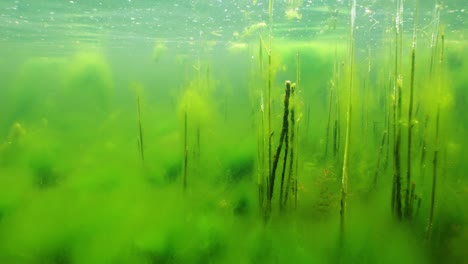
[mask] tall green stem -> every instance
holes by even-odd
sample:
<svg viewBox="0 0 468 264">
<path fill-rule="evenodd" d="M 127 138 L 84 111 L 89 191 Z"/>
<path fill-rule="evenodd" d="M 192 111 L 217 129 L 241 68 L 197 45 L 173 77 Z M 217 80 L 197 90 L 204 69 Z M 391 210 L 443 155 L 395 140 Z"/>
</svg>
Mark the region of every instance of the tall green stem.
<svg viewBox="0 0 468 264">
<path fill-rule="evenodd" d="M 341 188 L 340 213 L 340 230 L 341 238 L 344 239 L 344 230 L 346 207 L 346 203 L 348 184 L 348 173 L 350 145 L 351 125 L 352 101 L 352 96 L 354 77 L 354 31 L 356 12 L 356 0 L 353 0 L 351 11 L 351 21 L 350 44 L 350 51 L 349 82 L 348 101 L 346 117 L 346 126 L 345 141 L 343 163 L 342 171 Z"/>
<path fill-rule="evenodd" d="M 271 209 L 271 202 L 273 195 L 276 172 L 280 156 L 281 151 L 284 143 L 287 136 L 288 130 L 289 103 L 290 93 L 291 89 L 291 85 L 290 81 L 287 81 L 286 84 L 284 101 L 284 105 L 283 124 L 279 142 L 274 158 L 272 166 L 272 168 L 270 176 L 270 181 L 268 202 L 270 207 L 269 209 Z M 288 142 L 285 143 L 288 144 Z"/>
<path fill-rule="evenodd" d="M 143 163 L 144 163 L 144 146 L 143 133 L 141 115 L 141 109 L 140 102 L 140 98 L 137 94 L 137 100 L 138 116 L 139 134 L 139 138 L 140 156 Z"/>
<path fill-rule="evenodd" d="M 405 210 L 407 219 L 412 217 L 412 206 L 413 200 L 410 194 L 411 182 L 411 174 L 412 144 L 413 117 L 414 85 L 415 72 L 416 42 L 416 29 L 417 21 L 418 5 L 418 1 L 416 0 L 415 5 L 414 23 L 413 30 L 413 38 L 411 52 L 411 64 L 410 87 L 409 101 L 408 116 L 408 123 L 407 142 L 408 146 L 407 151 L 407 172 L 406 183 L 407 185 L 405 193 L 405 198 L 406 206 Z"/>
<path fill-rule="evenodd" d="M 188 132 L 187 123 L 188 123 L 187 110 L 185 110 L 184 113 L 184 154 L 183 181 L 183 188 L 184 192 L 186 191 L 187 187 L 187 181 L 188 163 L 188 152 L 189 154 L 188 147 L 188 140 L 187 136 Z"/>
</svg>

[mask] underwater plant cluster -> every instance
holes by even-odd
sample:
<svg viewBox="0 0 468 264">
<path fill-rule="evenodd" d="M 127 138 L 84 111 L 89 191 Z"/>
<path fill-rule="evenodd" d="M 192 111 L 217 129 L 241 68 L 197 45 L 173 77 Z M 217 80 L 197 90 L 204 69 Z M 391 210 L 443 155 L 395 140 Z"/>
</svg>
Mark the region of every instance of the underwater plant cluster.
<svg viewBox="0 0 468 264">
<path fill-rule="evenodd" d="M 468 198 L 468 115 L 464 108 L 468 102 L 468 60 L 465 21 L 467 17 L 463 1 L 439 1 L 397 0 L 385 2 L 367 0 L 337 1 L 210 1 L 126 1 L 122 3 L 79 1 L 40 1 L 29 3 L 8 0 L 0 4 L 1 30 L 6 34 L 0 37 L 0 235 L 0 263 L 316 263 L 464 263 L 468 257 L 468 212 L 465 202 Z"/>
</svg>

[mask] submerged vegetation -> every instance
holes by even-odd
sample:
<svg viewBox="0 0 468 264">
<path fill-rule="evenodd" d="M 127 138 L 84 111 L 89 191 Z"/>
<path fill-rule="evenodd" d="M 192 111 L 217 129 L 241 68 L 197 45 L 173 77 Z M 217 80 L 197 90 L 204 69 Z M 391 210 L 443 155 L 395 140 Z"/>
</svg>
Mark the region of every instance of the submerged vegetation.
<svg viewBox="0 0 468 264">
<path fill-rule="evenodd" d="M 372 6 L 355 0 L 320 9 L 295 0 L 279 3 L 269 0 L 268 4 L 250 0 L 251 5 L 263 8 L 264 14 L 234 30 L 227 41 L 212 41 L 227 34 L 220 29 L 207 34 L 200 30 L 197 41 L 190 39 L 183 48 L 174 40 L 158 38 L 137 54 L 107 53 L 105 49 L 84 49 L 61 56 L 15 58 L 13 68 L 0 58 L 0 70 L 8 74 L 0 82 L 0 263 L 461 263 L 468 258 L 465 248 L 468 241 L 468 213 L 465 202 L 468 198 L 468 140 L 468 116 L 463 108 L 468 102 L 466 41 L 458 38 L 443 19 L 444 5 L 437 1 L 429 8 L 417 0 L 397 0 L 383 6 L 392 12 L 378 17 Z M 292 34 L 283 34 L 284 24 L 308 23 L 310 14 L 325 14 L 326 24 L 315 25 L 316 36 L 298 39 Z M 242 11 L 245 18 L 249 17 L 249 7 Z"/>
</svg>

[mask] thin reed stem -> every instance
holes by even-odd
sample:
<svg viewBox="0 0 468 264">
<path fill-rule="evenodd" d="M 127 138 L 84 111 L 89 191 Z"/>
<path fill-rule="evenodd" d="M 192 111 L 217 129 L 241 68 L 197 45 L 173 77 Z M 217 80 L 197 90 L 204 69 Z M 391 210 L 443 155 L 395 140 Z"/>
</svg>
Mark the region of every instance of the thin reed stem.
<svg viewBox="0 0 468 264">
<path fill-rule="evenodd" d="M 267 97 L 268 103 L 268 175 L 271 175 L 267 180 L 267 196 L 268 206 L 267 210 L 270 211 L 271 209 L 271 201 L 272 193 L 273 188 L 271 187 L 272 183 L 271 184 L 272 166 L 272 123 L 271 125 L 272 119 L 272 98 L 271 94 L 272 84 L 272 50 L 273 12 L 273 0 L 269 0 L 269 36 L 268 59 L 268 78 L 267 93 L 268 99 Z"/>
<path fill-rule="evenodd" d="M 354 0 L 351 9 L 351 21 L 350 44 L 350 51 L 349 80 L 348 103 L 347 107 L 346 120 L 345 147 L 344 145 L 343 164 L 342 170 L 341 189 L 340 212 L 340 232 L 341 242 L 344 238 L 344 231 L 346 208 L 347 194 L 348 184 L 349 162 L 350 145 L 351 127 L 352 103 L 352 97 L 354 77 L 354 31 L 356 12 L 356 0 Z"/>
<path fill-rule="evenodd" d="M 141 113 L 140 98 L 141 97 L 137 96 L 137 100 L 138 116 L 139 134 L 139 145 L 140 155 L 142 163 L 144 163 L 145 156 L 144 153 L 144 147 L 143 130 L 142 126 Z"/>
<path fill-rule="evenodd" d="M 274 158 L 271 171 L 270 178 L 269 194 L 268 198 L 269 208 L 271 211 L 271 202 L 273 195 L 276 172 L 276 171 L 278 164 L 280 155 L 286 135 L 288 131 L 288 123 L 289 107 L 290 89 L 291 85 L 290 81 L 287 81 L 286 84 L 284 101 L 284 105 L 283 124 L 279 142 Z"/>
<path fill-rule="evenodd" d="M 291 94 L 290 101 L 292 102 L 290 112 L 291 132 L 290 143 L 291 141 L 289 165 L 289 170 L 287 182 L 285 195 L 284 200 L 282 200 L 284 206 L 287 203 L 291 180 L 293 179 L 293 167 L 295 160 L 294 161 L 295 155 L 294 157 L 295 143 L 295 109 L 294 92 L 296 88 L 296 84 L 292 84 L 291 89 Z"/>
<path fill-rule="evenodd" d="M 440 138 L 439 139 L 440 127 L 440 101 L 437 107 L 435 130 L 435 147 L 433 160 L 432 165 L 433 165 L 432 176 L 432 181 L 431 200 L 429 218 L 428 224 L 426 232 L 426 238 L 431 241 L 435 206 L 436 190 L 438 174 L 438 166 Z M 444 58 L 444 46 L 445 36 L 443 32 L 441 35 L 441 45 L 440 66 L 444 65 L 443 64 Z M 439 74 L 438 93 L 441 94 L 441 74 Z"/>
<path fill-rule="evenodd" d="M 374 182 L 373 180 L 374 189 L 377 185 L 377 182 L 380 171 L 381 173 L 380 169 L 381 159 L 383 154 L 385 143 L 386 145 L 387 133 L 388 135 L 387 131 L 384 131 L 382 135 L 381 143 L 379 149 L 377 161 L 376 170 L 374 176 Z"/>
<path fill-rule="evenodd" d="M 410 194 L 411 182 L 411 174 L 412 166 L 411 162 L 412 156 L 412 143 L 413 121 L 414 88 L 415 70 L 416 46 L 416 31 L 417 19 L 418 5 L 418 1 L 416 0 L 415 9 L 414 20 L 413 35 L 413 39 L 411 51 L 411 67 L 409 99 L 408 118 L 407 144 L 407 168 L 406 183 L 407 185 L 405 193 L 405 200 L 406 204 L 405 213 L 408 219 L 412 217 L 412 206 L 413 200 Z"/>
<path fill-rule="evenodd" d="M 185 110 L 184 113 L 184 157 L 183 184 L 183 188 L 184 192 L 186 191 L 187 187 L 187 183 L 188 163 L 188 157 L 189 153 L 188 146 L 188 136 L 187 138 L 188 130 L 187 126 L 188 124 L 188 117 L 187 110 Z"/>
</svg>

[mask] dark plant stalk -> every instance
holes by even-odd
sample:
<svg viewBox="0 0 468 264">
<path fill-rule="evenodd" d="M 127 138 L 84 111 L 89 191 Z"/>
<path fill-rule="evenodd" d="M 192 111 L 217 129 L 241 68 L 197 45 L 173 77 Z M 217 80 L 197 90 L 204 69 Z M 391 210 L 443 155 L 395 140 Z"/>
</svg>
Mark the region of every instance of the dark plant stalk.
<svg viewBox="0 0 468 264">
<path fill-rule="evenodd" d="M 335 158 L 338 150 L 338 121 L 336 118 L 334 122 L 333 135 L 334 140 L 333 143 L 333 154 Z"/>
<path fill-rule="evenodd" d="M 342 138 L 341 137 L 341 121 L 342 120 L 338 119 L 337 126 L 337 147 L 336 152 L 338 155 L 341 147 Z M 340 118 L 339 116 L 338 118 Z"/>
<path fill-rule="evenodd" d="M 264 168 L 264 148 L 263 135 L 264 133 L 263 126 L 262 124 L 262 129 L 260 134 L 258 136 L 259 138 L 257 146 L 258 150 L 257 151 L 257 161 L 258 165 L 257 170 L 257 178 L 258 196 L 258 200 L 260 212 L 262 212 L 263 206 L 263 201 L 264 195 L 263 188 Z"/>
<path fill-rule="evenodd" d="M 295 110 L 296 102 L 294 96 L 295 91 L 299 83 L 300 77 L 300 62 L 299 51 L 296 54 L 296 83 L 291 84 L 291 91 L 290 100 L 291 104 L 290 109 L 291 134 L 291 146 L 290 155 L 289 170 L 286 189 L 285 197 L 283 202 L 285 206 L 287 204 L 289 192 L 291 188 L 290 185 L 292 181 L 296 181 L 293 179 L 295 178 L 293 174 L 294 170 L 293 169 L 295 163 L 297 165 L 297 160 L 295 160 L 295 154 L 294 150 L 296 149 L 296 142 L 295 133 L 296 129 L 295 124 Z M 293 183 L 293 188 L 295 188 L 295 183 Z M 296 168 L 296 175 L 297 173 L 297 167 Z M 296 179 L 297 181 L 297 174 Z"/>
<path fill-rule="evenodd" d="M 290 88 L 291 84 L 290 81 L 287 81 L 286 84 L 284 102 L 284 103 L 283 125 L 280 137 L 279 144 L 276 151 L 273 162 L 270 177 L 270 183 L 268 195 L 269 211 L 271 208 L 271 202 L 273 195 L 275 179 L 277 166 L 279 161 L 279 158 L 286 135 L 288 131 L 288 122 L 289 108 Z"/>
<path fill-rule="evenodd" d="M 197 126 L 196 133 L 196 146 L 195 155 L 197 170 L 198 170 L 200 166 L 201 148 L 201 131 L 199 123 Z"/>
<path fill-rule="evenodd" d="M 424 127 L 422 137 L 421 149 L 420 164 L 421 178 L 421 182 L 424 182 L 425 170 L 426 166 L 427 140 L 426 138 L 427 128 L 429 120 L 429 115 L 426 115 L 424 123 Z"/>
<path fill-rule="evenodd" d="M 380 167 L 381 159 L 385 144 L 386 144 L 387 132 L 388 131 L 384 131 L 382 135 L 381 144 L 380 144 L 378 156 L 377 161 L 376 170 L 374 176 L 374 184 L 373 182 L 374 188 L 377 186 L 377 182 L 378 176 L 380 172 Z"/>
<path fill-rule="evenodd" d="M 411 156 L 412 142 L 412 130 L 413 124 L 412 126 L 411 121 L 409 121 L 407 139 L 408 148 L 407 149 L 407 176 L 406 174 L 407 187 L 405 192 L 406 210 L 406 217 L 410 217 L 412 213 L 410 212 L 412 202 L 410 196 L 411 174 L 411 162 L 412 154 Z M 409 116 L 408 114 L 409 119 L 407 120 L 412 120 L 412 113 L 411 115 L 412 109 L 412 94 L 410 94 L 410 105 Z"/>
<path fill-rule="evenodd" d="M 421 196 L 415 195 L 416 200 L 417 202 L 417 206 L 415 214 L 415 217 L 417 217 L 419 213 L 420 208 L 422 199 Z"/>
<path fill-rule="evenodd" d="M 283 124 L 283 129 L 285 125 L 287 130 L 288 131 L 286 131 L 284 139 L 285 148 L 282 167 L 281 180 L 280 191 L 279 202 L 280 210 L 283 210 L 283 202 L 284 185 L 284 181 L 286 170 L 289 152 L 289 124 L 287 123 L 285 124 Z"/>
<path fill-rule="evenodd" d="M 435 204 L 436 188 L 438 172 L 438 159 L 439 151 L 438 147 L 439 135 L 440 110 L 440 105 L 438 105 L 436 117 L 436 130 L 435 141 L 436 147 L 434 153 L 432 164 L 432 179 L 431 200 L 429 218 L 428 224 L 426 232 L 426 237 L 429 241 L 431 238 L 433 225 L 434 211 Z"/>
<path fill-rule="evenodd" d="M 342 125 L 341 118 L 341 105 L 340 101 L 341 99 L 339 98 L 340 94 L 338 90 L 335 95 L 335 117 L 336 115 L 335 122 L 336 131 L 335 138 L 335 151 L 334 156 L 336 157 L 341 147 L 341 123 Z M 345 67 L 345 65 L 343 61 L 341 64 L 341 72 L 340 76 L 344 75 Z M 337 77 L 337 86 L 339 90 L 341 83 L 339 80 L 339 77 Z"/>
<path fill-rule="evenodd" d="M 384 119 L 385 125 L 384 123 L 385 128 L 384 129 L 385 135 L 385 139 L 382 140 L 386 141 L 386 143 L 382 152 L 384 152 L 383 160 L 383 164 L 382 168 L 384 172 L 385 171 L 388 165 L 389 147 L 390 144 L 389 139 L 390 139 L 389 134 L 390 134 L 389 131 L 390 127 L 389 116 L 390 108 L 387 102 L 387 99 L 384 100 L 386 101 L 385 108 Z M 386 95 L 385 98 L 387 98 Z"/>
<path fill-rule="evenodd" d="M 262 87 L 261 92 L 260 102 L 261 120 L 261 132 L 260 134 L 261 140 L 259 140 L 259 163 L 261 163 L 260 168 L 260 173 L 258 181 L 259 208 L 262 210 L 264 209 L 265 185 L 265 180 L 268 176 L 265 175 L 266 169 L 265 170 L 266 158 L 265 152 L 266 138 L 265 123 L 264 100 L 263 93 L 264 89 Z M 259 66 L 260 76 L 263 76 L 263 42 L 261 36 L 259 38 Z"/>
<path fill-rule="evenodd" d="M 291 131 L 291 136 L 290 140 L 291 144 L 290 152 L 289 169 L 288 177 L 287 182 L 285 196 L 284 200 L 282 201 L 284 205 L 287 203 L 289 191 L 290 189 L 290 184 L 293 178 L 294 178 L 293 173 L 293 166 L 295 161 L 294 159 L 295 139 L 295 109 L 294 92 L 296 88 L 296 84 L 292 84 L 291 89 L 291 94 L 290 101 L 292 101 L 290 113 Z"/>
<path fill-rule="evenodd" d="M 432 233 L 434 213 L 435 202 L 436 192 L 436 188 L 438 173 L 439 146 L 439 141 L 440 119 L 440 101 L 438 104 L 436 116 L 435 147 L 433 161 L 432 180 L 431 201 L 429 219 L 428 225 L 426 233 L 426 237 L 429 241 L 431 239 Z M 441 48 L 440 65 L 443 66 L 444 56 L 444 43 L 445 37 L 443 32 L 441 35 Z M 439 74 L 439 83 L 438 85 L 440 90 L 440 77 Z"/>
<path fill-rule="evenodd" d="M 345 220 L 346 208 L 347 194 L 348 184 L 349 162 L 350 145 L 351 127 L 352 103 L 352 97 L 354 77 L 354 40 L 354 31 L 356 12 L 356 0 L 353 0 L 351 11 L 351 20 L 350 43 L 350 51 L 349 82 L 348 101 L 346 117 L 346 125 L 345 142 L 343 158 L 342 176 L 341 183 L 341 189 L 340 212 L 340 241 L 344 241 Z"/>
<path fill-rule="evenodd" d="M 406 176 L 407 186 L 405 194 L 406 208 L 406 217 L 409 219 L 414 214 L 411 212 L 413 200 L 410 194 L 411 176 L 411 172 L 412 166 L 411 162 L 412 154 L 412 142 L 413 120 L 413 112 L 414 90 L 415 67 L 415 63 L 416 51 L 415 53 L 416 45 L 416 29 L 417 21 L 418 5 L 418 1 L 416 0 L 414 17 L 413 38 L 412 46 L 411 51 L 411 67 L 409 99 L 408 118 L 407 145 L 408 143 L 407 152 L 407 174 Z"/>
<path fill-rule="evenodd" d="M 386 170 L 388 167 L 390 152 L 391 147 L 390 144 L 390 133 L 387 132 L 390 130 L 390 116 L 389 118 L 390 112 L 390 106 L 388 106 L 387 109 L 387 116 L 388 116 L 386 124 L 386 132 L 387 130 L 386 141 L 387 143 L 385 149 L 386 147 L 385 153 L 383 165 L 383 169 Z"/>
<path fill-rule="evenodd" d="M 272 115 L 271 110 L 272 112 L 271 91 L 271 56 L 269 53 L 268 57 L 269 63 L 269 70 L 268 91 L 268 136 L 269 134 L 268 141 L 268 161 L 269 167 L 268 165 L 269 171 L 269 175 L 271 175 L 272 161 L 272 128 L 271 123 Z M 268 184 L 272 184 L 269 181 Z M 268 190 L 272 189 L 268 187 Z M 270 196 L 270 194 L 267 195 Z"/>
<path fill-rule="evenodd" d="M 326 135 L 325 146 L 325 152 L 324 156 L 325 160 L 327 158 L 329 142 L 330 126 L 331 121 L 332 105 L 333 92 L 332 85 L 330 85 L 329 100 L 329 105 L 327 121 Z"/>
<path fill-rule="evenodd" d="M 295 171 L 296 171 L 294 179 L 294 206 L 295 210 L 297 208 L 298 192 L 298 178 L 299 172 L 298 174 L 299 162 L 299 157 L 298 155 L 299 151 L 297 151 L 295 157 L 296 155 L 295 167 Z M 297 130 L 299 133 L 299 125 L 297 125 Z M 296 139 L 297 137 L 298 139 L 298 135 L 296 135 Z M 296 140 L 297 143 L 297 139 Z"/>
<path fill-rule="evenodd" d="M 400 157 L 401 149 L 401 124 L 399 123 L 401 119 L 401 85 L 397 83 L 398 94 L 397 109 L 397 113 L 396 136 L 394 148 L 394 162 L 395 170 L 394 174 L 395 178 L 395 201 L 396 205 L 395 212 L 397 216 L 401 221 L 402 217 L 402 212 L 401 177 L 401 155 Z"/>
<path fill-rule="evenodd" d="M 269 170 L 268 172 L 270 176 L 272 173 L 272 128 L 271 124 L 272 114 L 272 98 L 271 94 L 272 84 L 272 47 L 273 11 L 273 0 L 269 0 L 269 36 L 268 59 L 268 116 L 268 136 L 269 134 L 268 143 L 268 165 Z M 271 208 L 271 201 L 272 193 L 270 193 L 273 189 L 270 185 L 272 184 L 270 178 L 267 182 L 267 190 L 268 206 L 267 210 L 269 211 Z"/>
<path fill-rule="evenodd" d="M 138 95 L 137 97 L 137 102 L 138 114 L 139 132 L 139 144 L 140 156 L 143 163 L 144 163 L 144 154 L 143 133 L 141 116 L 141 112 L 140 99 Z"/>
<path fill-rule="evenodd" d="M 401 110 L 402 100 L 401 95 L 402 91 L 401 68 L 401 57 L 402 51 L 401 47 L 402 37 L 401 27 L 402 19 L 402 0 L 399 0 L 397 6 L 397 15 L 395 21 L 395 67 L 394 94 L 393 115 L 394 147 L 393 151 L 394 153 L 394 171 L 392 193 L 392 210 L 400 221 L 402 218 L 402 210 L 401 187 L 401 159 L 400 154 L 401 150 Z"/>
<path fill-rule="evenodd" d="M 385 99 L 386 105 L 385 109 L 386 109 L 384 118 L 386 123 L 385 124 L 387 133 L 386 142 L 387 142 L 386 147 L 384 160 L 383 167 L 385 171 L 388 167 L 390 156 L 390 150 L 392 146 L 390 145 L 391 119 L 392 105 L 389 98 L 392 93 L 392 77 L 391 73 L 389 73 L 388 84 L 388 94 L 386 94 Z"/>
<path fill-rule="evenodd" d="M 189 153 L 188 146 L 188 140 L 187 136 L 188 132 L 187 123 L 188 123 L 187 110 L 185 110 L 184 113 L 184 157 L 183 184 L 183 188 L 184 192 L 186 191 L 187 187 L 187 181 L 188 163 L 188 157 Z"/>
<path fill-rule="evenodd" d="M 393 133 L 393 161 L 394 169 L 392 181 L 392 189 L 391 208 L 394 215 L 397 211 L 396 206 L 397 208 L 397 193 L 396 195 L 397 189 L 397 177 L 396 154 L 395 154 L 397 134 L 397 117 L 396 104 L 397 106 L 396 100 L 397 90 L 395 86 L 393 93 L 393 116 L 392 114 L 393 119 L 393 123 L 392 127 Z"/>
<path fill-rule="evenodd" d="M 306 117 L 307 117 L 306 120 L 306 129 L 305 134 L 308 135 L 309 135 L 309 130 L 310 120 L 310 116 L 311 110 L 310 105 L 308 102 L 306 105 L 306 112 L 307 110 Z"/>
<path fill-rule="evenodd" d="M 411 220 L 414 216 L 414 211 L 413 211 L 415 199 L 415 193 L 416 183 L 413 181 L 411 184 L 411 189 L 409 198 L 410 200 L 409 204 L 407 205 L 408 207 L 407 212 L 408 210 L 408 213 L 407 218 Z"/>
</svg>

